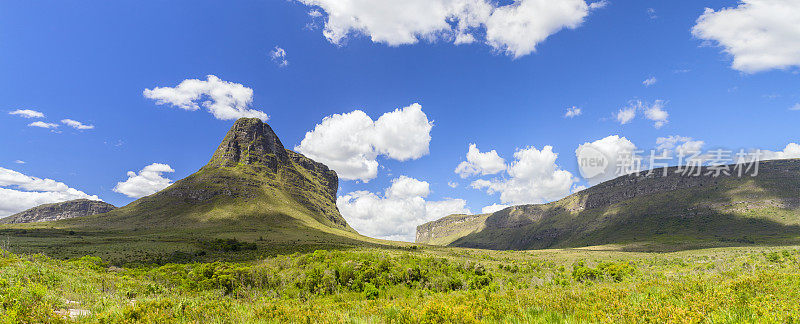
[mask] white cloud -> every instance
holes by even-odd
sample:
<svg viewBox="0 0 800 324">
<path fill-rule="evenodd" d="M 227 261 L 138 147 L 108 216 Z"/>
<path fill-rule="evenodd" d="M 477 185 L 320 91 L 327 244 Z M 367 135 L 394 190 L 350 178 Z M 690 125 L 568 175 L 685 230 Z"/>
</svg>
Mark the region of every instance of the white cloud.
<svg viewBox="0 0 800 324">
<path fill-rule="evenodd" d="M 70 119 L 64 119 L 60 121 L 66 125 L 67 125 L 76 129 L 83 130 L 93 129 L 96 127 L 93 125 L 86 125 L 78 121 Z"/>
<path fill-rule="evenodd" d="M 400 161 L 417 159 L 429 153 L 430 133 L 433 125 L 422 110 L 421 104 L 415 104 L 383 114 L 377 121 L 373 121 L 367 114 L 360 110 L 342 114 L 335 114 L 327 117 L 311 131 L 307 132 L 304 138 L 295 150 L 317 161 L 325 164 L 337 172 L 340 178 L 348 180 L 359 180 L 367 182 L 377 176 L 378 165 L 377 158 L 379 154 Z"/>
<path fill-rule="evenodd" d="M 793 106 L 789 108 L 789 110 L 794 111 L 800 111 L 800 103 L 798 103 Z"/>
<path fill-rule="evenodd" d="M 322 13 L 318 10 L 314 9 L 315 10 L 310 10 L 308 13 L 309 16 L 313 18 L 317 18 L 322 17 Z"/>
<path fill-rule="evenodd" d="M 473 175 L 485 175 L 496 174 L 506 169 L 505 160 L 499 156 L 495 150 L 483 153 L 481 153 L 475 144 L 470 144 L 466 157 L 467 157 L 467 161 L 462 161 L 457 167 L 454 172 L 460 175 L 461 178 L 466 178 Z"/>
<path fill-rule="evenodd" d="M 53 123 L 49 123 L 40 121 L 36 121 L 36 122 L 31 123 L 27 126 L 34 127 L 45 128 L 49 129 L 56 128 L 60 125 Z"/>
<path fill-rule="evenodd" d="M 288 65 L 289 63 L 286 57 L 287 55 L 286 51 L 283 48 L 276 46 L 273 51 L 270 52 L 270 56 L 273 62 L 274 62 L 280 67 L 284 67 Z"/>
<path fill-rule="evenodd" d="M 95 195 L 89 195 L 76 189 L 72 188 L 61 182 L 49 179 L 44 179 L 28 176 L 16 171 L 0 167 L 0 217 L 4 217 L 34 207 L 44 204 L 60 202 L 77 199 L 101 200 Z"/>
<path fill-rule="evenodd" d="M 8 113 L 11 115 L 18 115 L 25 118 L 43 118 L 44 114 L 38 111 L 31 110 L 27 109 L 19 109 Z"/>
<path fill-rule="evenodd" d="M 704 145 L 704 141 L 696 140 L 690 137 L 680 136 L 676 135 L 665 137 L 658 137 L 656 141 L 657 149 L 661 151 L 666 151 L 668 156 L 672 156 L 672 152 L 686 156 L 692 155 L 694 153 L 700 153 Z"/>
<path fill-rule="evenodd" d="M 508 207 L 510 207 L 509 205 L 499 204 L 495 204 L 487 206 L 486 206 L 482 208 L 481 212 L 482 214 L 486 214 L 493 213 L 499 211 Z"/>
<path fill-rule="evenodd" d="M 574 29 L 581 25 L 584 19 L 588 14 L 588 5 L 582 0 L 564 0 L 560 1 L 542 0 L 522 0 L 509 5 L 496 8 L 486 22 L 486 41 L 494 48 L 504 52 L 510 56 L 517 58 L 534 52 L 537 45 L 551 35 L 565 28 Z"/>
<path fill-rule="evenodd" d="M 660 128 L 664 126 L 668 122 L 668 118 L 669 114 L 663 108 L 665 104 L 662 100 L 656 100 L 653 104 L 645 108 L 644 112 L 646 118 L 650 120 L 655 122 L 654 125 L 655 128 Z"/>
<path fill-rule="evenodd" d="M 623 125 L 628 123 L 630 122 L 635 118 L 636 114 L 636 108 L 630 107 L 626 108 L 624 108 L 620 109 L 616 115 L 615 115 L 618 122 Z"/>
<path fill-rule="evenodd" d="M 586 179 L 590 185 L 595 185 L 617 177 L 617 167 L 621 158 L 635 154 L 636 146 L 627 138 L 616 135 L 612 135 L 593 142 L 587 142 L 579 146 L 576 150 L 576 157 L 580 157 L 583 149 L 593 150 L 601 153 L 606 160 L 605 170 L 597 175 L 590 178 Z M 590 174 L 584 165 L 579 163 L 581 174 L 585 175 Z"/>
<path fill-rule="evenodd" d="M 647 8 L 646 12 L 647 12 L 648 17 L 651 19 L 657 19 L 658 17 L 655 9 L 653 8 Z"/>
<path fill-rule="evenodd" d="M 244 117 L 257 118 L 266 121 L 269 115 L 261 111 L 249 108 L 253 100 L 253 90 L 240 84 L 221 80 L 213 75 L 208 75 L 206 81 L 195 79 L 187 79 L 183 81 L 176 87 L 156 87 L 152 89 L 145 89 L 142 94 L 147 98 L 155 100 L 158 105 L 168 104 L 183 109 L 191 111 L 199 110 L 202 105 L 219 120 L 230 120 Z"/>
<path fill-rule="evenodd" d="M 27 162 L 20 160 L 15 160 L 14 162 L 18 164 L 24 164 Z"/>
<path fill-rule="evenodd" d="M 456 44 L 472 43 L 480 36 L 486 36 L 483 41 L 494 48 L 516 58 L 533 52 L 537 44 L 564 28 L 574 29 L 580 26 L 590 10 L 604 7 L 608 1 L 601 1 L 588 6 L 584 0 L 563 0 L 559 1 L 537 0 L 518 0 L 511 4 L 499 6 L 494 1 L 480 0 L 392 0 L 386 1 L 360 0 L 299 0 L 305 5 L 319 7 L 327 13 L 323 34 L 332 43 L 341 45 L 349 35 L 357 34 L 366 35 L 374 42 L 394 46 L 414 44 L 422 40 L 434 41 L 441 40 L 451 41 Z"/>
<path fill-rule="evenodd" d="M 454 188 L 458 187 L 459 184 L 456 182 L 448 182 L 447 185 L 452 188 Z"/>
<path fill-rule="evenodd" d="M 582 115 L 582 109 L 574 106 L 572 107 L 567 109 L 567 112 L 566 112 L 564 117 L 567 118 L 571 118 L 576 117 Z"/>
<path fill-rule="evenodd" d="M 546 146 L 541 150 L 531 147 L 518 150 L 514 153 L 515 160 L 507 169 L 508 178 L 487 180 L 481 179 L 475 181 L 471 184 L 473 188 L 480 189 L 486 188 L 488 194 L 500 193 L 500 199 L 503 204 L 510 204 L 514 205 L 525 204 L 542 203 L 562 198 L 570 193 L 572 186 L 577 180 L 570 172 L 563 170 L 555 163 L 558 155 L 554 153 L 551 146 Z"/>
<path fill-rule="evenodd" d="M 653 77 L 649 77 L 649 78 L 643 81 L 642 83 L 647 87 L 654 85 L 657 81 L 657 78 Z"/>
<path fill-rule="evenodd" d="M 692 32 L 695 37 L 708 41 L 712 41 L 724 48 L 725 52 L 733 56 L 732 68 L 747 73 L 752 73 L 774 69 L 781 69 L 800 66 L 800 7 L 800 1 L 794 0 L 743 0 L 735 7 L 724 8 L 716 11 L 709 8 L 698 18 Z"/>
<path fill-rule="evenodd" d="M 153 194 L 167 187 L 172 183 L 170 179 L 164 178 L 161 174 L 175 171 L 168 164 L 154 163 L 145 167 L 138 173 L 131 171 L 127 172 L 128 179 L 122 182 L 118 182 L 113 191 L 120 193 L 132 198 L 139 198 Z"/>
<path fill-rule="evenodd" d="M 764 160 L 789 159 L 793 159 L 800 158 L 800 144 L 794 143 L 790 143 L 781 151 L 774 152 L 767 150 L 761 150 L 762 155 L 760 159 Z"/>
<path fill-rule="evenodd" d="M 603 0 L 595 2 L 589 4 L 589 9 L 592 10 L 601 9 L 606 7 L 611 3 L 607 0 Z"/>
<path fill-rule="evenodd" d="M 447 199 L 440 201 L 425 201 L 430 192 L 429 186 L 427 182 L 404 176 L 392 180 L 392 184 L 385 192 L 383 196 L 366 191 L 356 191 L 337 198 L 337 206 L 343 216 L 353 228 L 363 235 L 385 239 L 408 241 L 413 241 L 415 237 L 416 226 L 452 214 L 471 214 L 463 199 Z"/>
<path fill-rule="evenodd" d="M 619 110 L 614 116 L 619 123 L 623 125 L 631 122 L 636 116 L 638 111 L 643 111 L 645 118 L 655 122 L 654 125 L 655 128 L 660 128 L 667 124 L 669 115 L 667 111 L 664 109 L 665 105 L 665 101 L 661 100 L 657 100 L 650 104 L 643 102 L 640 100 L 631 100 L 626 107 Z"/>
</svg>

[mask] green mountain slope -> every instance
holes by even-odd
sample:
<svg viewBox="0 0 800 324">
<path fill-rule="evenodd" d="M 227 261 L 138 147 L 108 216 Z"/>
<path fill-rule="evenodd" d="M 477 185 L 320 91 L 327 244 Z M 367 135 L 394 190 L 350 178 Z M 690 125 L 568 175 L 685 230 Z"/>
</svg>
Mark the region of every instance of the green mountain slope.
<svg viewBox="0 0 800 324">
<path fill-rule="evenodd" d="M 469 221 L 459 221 L 464 215 L 454 215 L 419 226 L 417 230 L 417 242 L 422 243 L 493 249 L 529 249 L 620 244 L 626 249 L 651 250 L 757 244 L 780 244 L 800 241 L 800 160 L 762 161 L 757 177 L 724 176 L 715 178 L 710 176 L 693 177 L 676 174 L 674 168 L 669 169 L 669 176 L 625 176 L 603 183 L 549 204 L 513 206 L 491 214 L 472 216 Z"/>
<path fill-rule="evenodd" d="M 236 239 L 265 245 L 268 253 L 280 253 L 320 245 L 344 245 L 385 244 L 385 242 L 361 236 L 352 229 L 340 214 L 336 206 L 338 179 L 335 172 L 323 165 L 285 148 L 271 128 L 259 119 L 243 119 L 236 121 L 208 163 L 197 172 L 159 192 L 132 202 L 128 205 L 103 214 L 52 222 L 0 226 L 0 233 L 12 238 L 11 246 L 22 252 L 45 252 L 56 257 L 90 254 L 97 254 L 106 258 L 146 259 L 153 255 L 165 256 L 176 252 L 195 253 L 202 242 L 215 239 Z"/>
</svg>

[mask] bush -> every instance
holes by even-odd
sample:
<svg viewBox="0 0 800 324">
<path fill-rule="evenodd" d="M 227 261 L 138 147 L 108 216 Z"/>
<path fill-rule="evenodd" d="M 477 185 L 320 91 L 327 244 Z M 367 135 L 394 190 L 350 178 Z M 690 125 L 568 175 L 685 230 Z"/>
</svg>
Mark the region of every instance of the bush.
<svg viewBox="0 0 800 324">
<path fill-rule="evenodd" d="M 621 281 L 628 276 L 632 274 L 635 270 L 634 266 L 630 263 L 626 262 L 605 262 L 598 264 L 597 268 L 587 267 L 583 261 L 578 261 L 573 266 L 572 275 L 575 280 L 579 282 L 593 281 L 605 277 L 617 282 Z"/>
<path fill-rule="evenodd" d="M 378 298 L 379 294 L 379 290 L 371 283 L 366 283 L 364 286 L 364 290 L 363 292 L 366 299 L 373 300 Z"/>
<path fill-rule="evenodd" d="M 601 270 L 592 268 L 586 266 L 583 261 L 579 261 L 573 265 L 572 275 L 575 280 L 579 282 L 583 282 L 591 280 L 596 280 L 602 276 Z"/>
</svg>

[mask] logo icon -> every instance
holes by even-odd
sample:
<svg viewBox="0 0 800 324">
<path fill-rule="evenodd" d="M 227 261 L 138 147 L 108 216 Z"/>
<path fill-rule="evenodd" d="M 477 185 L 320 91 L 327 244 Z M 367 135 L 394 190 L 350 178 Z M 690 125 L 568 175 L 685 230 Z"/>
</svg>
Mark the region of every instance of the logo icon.
<svg viewBox="0 0 800 324">
<path fill-rule="evenodd" d="M 591 146 L 582 146 L 577 155 L 579 168 L 581 174 L 584 179 L 592 179 L 605 173 L 609 165 L 609 160 L 603 152 Z"/>
</svg>

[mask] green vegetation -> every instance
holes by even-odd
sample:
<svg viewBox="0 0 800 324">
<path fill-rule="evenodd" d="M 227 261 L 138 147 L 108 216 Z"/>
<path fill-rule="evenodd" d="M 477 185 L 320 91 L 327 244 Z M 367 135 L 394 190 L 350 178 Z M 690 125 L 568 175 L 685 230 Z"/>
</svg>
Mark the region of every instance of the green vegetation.
<svg viewBox="0 0 800 324">
<path fill-rule="evenodd" d="M 191 322 L 277 323 L 294 322 L 413 323 L 478 322 L 797 322 L 800 318 L 800 250 L 796 247 L 770 248 L 724 248 L 657 254 L 587 250 L 555 250 L 507 252 L 428 247 L 420 250 L 382 249 L 323 250 L 270 257 L 251 262 L 214 262 L 114 267 L 96 256 L 57 261 L 41 255 L 17 255 L 2 251 L 0 257 L 0 321 L 5 323 L 34 322 L 138 323 Z"/>
</svg>

